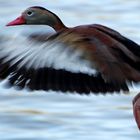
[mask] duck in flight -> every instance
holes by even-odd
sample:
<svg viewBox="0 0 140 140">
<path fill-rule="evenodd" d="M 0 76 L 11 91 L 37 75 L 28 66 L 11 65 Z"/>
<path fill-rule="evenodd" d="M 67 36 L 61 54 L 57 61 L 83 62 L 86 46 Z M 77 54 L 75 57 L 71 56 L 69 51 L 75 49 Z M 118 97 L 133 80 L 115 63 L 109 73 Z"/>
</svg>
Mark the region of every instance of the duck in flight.
<svg viewBox="0 0 140 140">
<path fill-rule="evenodd" d="M 32 90 L 50 90 L 66 92 L 75 92 L 80 94 L 84 94 L 95 93 L 93 94 L 101 93 L 103 94 L 129 90 L 128 86 L 133 82 L 140 82 L 140 46 L 136 43 L 120 34 L 120 33 L 114 30 L 99 24 L 84 25 L 78 26 L 72 28 L 66 27 L 57 15 L 46 9 L 42 7 L 35 6 L 27 9 L 22 13 L 20 17 L 11 22 L 7 24 L 7 26 L 24 25 L 47 25 L 53 28 L 56 32 L 39 45 L 35 44 L 30 44 L 23 47 L 18 46 L 13 46 L 1 47 L 0 56 L 0 78 L 4 79 L 8 77 L 9 84 L 21 88 L 27 87 Z M 139 127 L 140 127 L 140 115 L 138 107 L 140 105 L 139 96 L 134 99 L 134 114 Z"/>
</svg>

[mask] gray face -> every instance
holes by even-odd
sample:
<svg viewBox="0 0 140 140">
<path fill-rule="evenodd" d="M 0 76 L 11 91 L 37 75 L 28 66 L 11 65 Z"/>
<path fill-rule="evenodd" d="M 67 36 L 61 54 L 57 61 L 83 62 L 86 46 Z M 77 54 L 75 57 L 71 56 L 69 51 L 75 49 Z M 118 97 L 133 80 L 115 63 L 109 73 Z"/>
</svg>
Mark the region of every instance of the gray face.
<svg viewBox="0 0 140 140">
<path fill-rule="evenodd" d="M 45 25 L 43 24 L 47 25 L 52 26 L 56 23 L 55 22 L 54 18 L 52 14 L 45 10 L 34 8 L 28 8 L 27 10 L 22 13 L 22 15 L 25 19 L 26 20 L 26 24 L 37 25 Z"/>
</svg>

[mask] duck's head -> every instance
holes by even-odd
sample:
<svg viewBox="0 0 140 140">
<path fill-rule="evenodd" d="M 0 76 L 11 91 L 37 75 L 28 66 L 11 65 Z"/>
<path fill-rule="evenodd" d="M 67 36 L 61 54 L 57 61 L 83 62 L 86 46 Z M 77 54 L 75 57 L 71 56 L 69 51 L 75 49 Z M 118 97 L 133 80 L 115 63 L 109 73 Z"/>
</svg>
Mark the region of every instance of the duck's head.
<svg viewBox="0 0 140 140">
<path fill-rule="evenodd" d="M 47 25 L 53 28 L 57 31 L 62 29 L 65 28 L 64 24 L 62 22 L 57 15 L 56 15 L 50 11 L 42 7 L 36 6 L 32 7 L 31 7 L 25 10 L 21 15 L 22 16 L 20 16 L 11 22 L 6 25 L 9 26 L 24 25 Z"/>
</svg>

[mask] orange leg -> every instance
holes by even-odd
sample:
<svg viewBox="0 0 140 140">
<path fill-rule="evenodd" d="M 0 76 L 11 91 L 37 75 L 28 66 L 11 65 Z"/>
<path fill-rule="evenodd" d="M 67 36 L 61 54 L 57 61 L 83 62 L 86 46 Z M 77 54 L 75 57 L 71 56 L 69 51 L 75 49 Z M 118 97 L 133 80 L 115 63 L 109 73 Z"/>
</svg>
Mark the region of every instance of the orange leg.
<svg viewBox="0 0 140 140">
<path fill-rule="evenodd" d="M 133 111 L 136 122 L 139 129 L 140 129 L 140 93 L 139 93 L 134 97 L 133 102 Z"/>
</svg>

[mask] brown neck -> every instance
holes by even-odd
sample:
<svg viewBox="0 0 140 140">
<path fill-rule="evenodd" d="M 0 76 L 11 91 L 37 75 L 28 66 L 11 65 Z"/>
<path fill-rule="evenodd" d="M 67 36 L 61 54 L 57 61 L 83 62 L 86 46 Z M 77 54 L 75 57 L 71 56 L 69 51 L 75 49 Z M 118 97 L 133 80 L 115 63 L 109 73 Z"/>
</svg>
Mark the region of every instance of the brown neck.
<svg viewBox="0 0 140 140">
<path fill-rule="evenodd" d="M 49 10 L 50 18 L 51 19 L 53 19 L 49 21 L 51 21 L 50 24 L 53 29 L 57 32 L 59 32 L 59 31 L 68 29 L 68 27 L 66 27 L 58 16 L 50 11 Z"/>
<path fill-rule="evenodd" d="M 68 29 L 68 27 L 67 27 L 63 24 L 61 20 L 57 20 L 57 22 L 58 23 L 54 24 L 53 28 L 56 32 L 60 32 L 59 31 Z"/>
<path fill-rule="evenodd" d="M 44 12 L 46 14 L 42 14 L 44 15 L 41 22 L 43 23 L 41 24 L 45 24 L 51 27 L 57 32 L 59 32 L 59 31 L 68 29 L 63 23 L 59 17 L 57 15 L 50 11 L 46 9 Z"/>
</svg>

